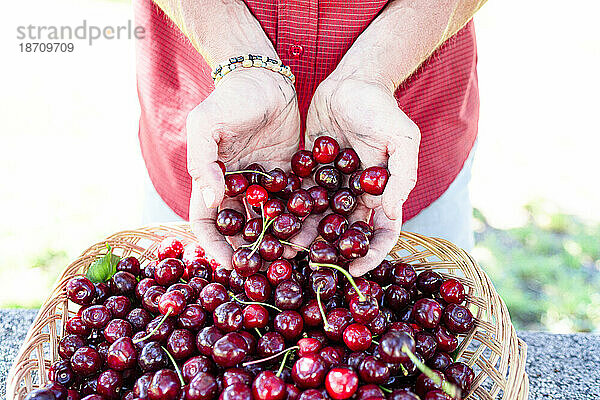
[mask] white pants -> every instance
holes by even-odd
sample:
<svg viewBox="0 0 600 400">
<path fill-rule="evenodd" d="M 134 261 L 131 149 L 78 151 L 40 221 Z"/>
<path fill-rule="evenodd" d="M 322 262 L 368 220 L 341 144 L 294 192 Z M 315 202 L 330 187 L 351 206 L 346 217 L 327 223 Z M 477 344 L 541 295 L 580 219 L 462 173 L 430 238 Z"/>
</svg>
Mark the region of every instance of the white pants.
<svg viewBox="0 0 600 400">
<path fill-rule="evenodd" d="M 474 245 L 472 222 L 472 209 L 468 187 L 471 176 L 471 169 L 475 150 L 474 146 L 466 162 L 456 178 L 446 191 L 435 201 L 410 220 L 404 223 L 402 229 L 406 231 L 417 233 L 432 237 L 443 238 L 468 251 L 472 249 Z M 184 221 L 169 208 L 155 190 L 149 178 L 146 178 L 143 217 L 144 224 Z"/>
</svg>

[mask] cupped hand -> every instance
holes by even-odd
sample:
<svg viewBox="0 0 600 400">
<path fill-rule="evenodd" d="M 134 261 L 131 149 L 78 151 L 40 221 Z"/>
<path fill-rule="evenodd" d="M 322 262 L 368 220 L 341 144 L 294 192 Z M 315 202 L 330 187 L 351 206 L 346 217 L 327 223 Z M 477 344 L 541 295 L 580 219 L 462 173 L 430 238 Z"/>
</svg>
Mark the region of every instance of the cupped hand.
<svg viewBox="0 0 600 400">
<path fill-rule="evenodd" d="M 321 83 L 314 95 L 307 115 L 307 148 L 311 148 L 317 136 L 326 135 L 334 137 L 339 143 L 341 148 L 352 147 L 360 157 L 363 168 L 374 166 L 386 166 L 391 174 L 385 190 L 382 196 L 362 195 L 349 223 L 359 220 L 368 222 L 372 219 L 374 234 L 368 254 L 350 263 L 350 273 L 355 276 L 360 276 L 374 268 L 381 262 L 397 242 L 401 230 L 402 220 L 402 206 L 416 183 L 420 132 L 415 123 L 399 108 L 391 90 L 378 82 L 349 77 L 344 79 L 339 79 L 332 75 Z M 310 238 L 303 238 L 304 245 L 309 244 Z M 319 222 L 314 218 L 313 224 Z"/>
<path fill-rule="evenodd" d="M 233 246 L 241 244 L 241 238 L 226 238 L 217 232 L 214 224 L 219 207 L 232 208 L 245 213 L 244 206 L 240 198 L 224 198 L 225 183 L 223 173 L 216 160 L 224 162 L 228 171 L 239 170 L 254 162 L 259 163 L 268 169 L 278 167 L 286 170 L 292 155 L 298 149 L 300 125 L 296 94 L 292 83 L 286 78 L 271 71 L 255 68 L 231 72 L 221 80 L 214 91 L 187 116 L 187 151 L 188 171 L 192 178 L 192 191 L 190 201 L 190 222 L 192 230 L 209 255 L 223 266 L 230 267 Z"/>
</svg>

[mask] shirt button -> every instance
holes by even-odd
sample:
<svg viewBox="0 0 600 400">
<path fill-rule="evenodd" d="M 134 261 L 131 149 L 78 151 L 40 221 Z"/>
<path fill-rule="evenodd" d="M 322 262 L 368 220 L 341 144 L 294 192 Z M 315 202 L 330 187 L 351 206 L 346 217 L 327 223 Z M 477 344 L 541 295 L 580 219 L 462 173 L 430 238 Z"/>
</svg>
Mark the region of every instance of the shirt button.
<svg viewBox="0 0 600 400">
<path fill-rule="evenodd" d="M 298 44 L 295 44 L 290 46 L 290 50 L 289 50 L 292 57 L 297 58 L 299 58 L 303 53 L 303 48 L 302 46 Z"/>
</svg>

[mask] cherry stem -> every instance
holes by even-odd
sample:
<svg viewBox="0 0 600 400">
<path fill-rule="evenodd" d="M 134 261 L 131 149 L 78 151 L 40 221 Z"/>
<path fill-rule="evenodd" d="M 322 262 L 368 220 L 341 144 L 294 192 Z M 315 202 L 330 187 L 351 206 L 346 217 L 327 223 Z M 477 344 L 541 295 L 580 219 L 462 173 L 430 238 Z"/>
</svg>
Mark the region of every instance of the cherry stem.
<svg viewBox="0 0 600 400">
<path fill-rule="evenodd" d="M 322 289 L 323 285 L 324 284 L 320 284 L 317 289 L 317 291 L 316 295 L 318 307 L 322 317 L 324 323 L 324 327 L 325 329 L 329 329 L 329 325 L 321 300 L 320 293 Z"/>
<path fill-rule="evenodd" d="M 441 386 L 442 390 L 453 398 L 457 397 L 460 393 L 460 390 L 454 385 L 448 382 L 442 382 L 441 378 L 437 375 L 428 367 L 416 357 L 412 351 L 405 345 L 402 348 L 402 350 L 417 367 L 417 368 L 437 385 Z"/>
<path fill-rule="evenodd" d="M 284 356 L 277 373 L 276 374 L 277 377 L 280 377 L 281 373 L 282 373 L 286 363 L 288 356 L 291 352 L 295 351 L 296 349 L 292 347 L 293 348 L 288 349 Z"/>
<path fill-rule="evenodd" d="M 294 346 L 287 349 L 281 351 L 271 356 L 261 359 L 250 361 L 242 364 L 243 368 L 244 367 L 255 364 L 261 363 L 272 360 L 277 358 L 283 354 L 288 352 L 291 350 L 295 350 L 300 348 L 298 346 Z"/>
<path fill-rule="evenodd" d="M 161 347 L 165 352 L 169 358 L 172 363 L 180 381 L 182 387 L 186 386 L 185 385 L 185 382 L 183 378 L 180 370 L 175 360 L 168 350 L 165 347 L 161 346 Z"/>
<path fill-rule="evenodd" d="M 258 328 L 254 328 L 259 337 L 262 337 L 263 336 L 259 329 Z"/>
<path fill-rule="evenodd" d="M 247 173 L 256 173 L 264 176 L 268 178 L 272 178 L 270 177 L 272 176 L 267 173 L 261 171 L 253 170 L 239 170 L 237 171 L 229 171 L 225 172 L 225 175 L 229 175 Z"/>
<path fill-rule="evenodd" d="M 284 240 L 280 240 L 280 243 L 303 250 L 307 252 L 309 252 L 309 249 L 300 245 L 290 242 Z"/>
<path fill-rule="evenodd" d="M 381 385 L 379 385 L 379 387 L 382 391 L 387 393 L 391 393 L 393 392 L 392 390 Z"/>
<path fill-rule="evenodd" d="M 235 296 L 236 295 L 229 291 L 229 295 L 236 301 L 241 304 L 248 305 L 256 304 L 271 308 L 275 310 L 280 313 L 283 311 L 276 306 L 266 303 L 251 301 L 244 301 Z"/>
<path fill-rule="evenodd" d="M 160 327 L 171 313 L 171 312 L 170 308 L 164 315 L 157 325 L 151 332 L 144 336 L 133 341 L 134 344 L 138 343 L 147 339 L 151 337 Z"/>
<path fill-rule="evenodd" d="M 405 365 L 400 364 L 400 367 L 405 377 L 406 376 L 408 375 L 408 371 L 407 370 L 404 366 Z"/>
<path fill-rule="evenodd" d="M 348 271 L 339 266 L 334 264 L 314 263 L 311 262 L 309 265 L 311 266 L 320 267 L 325 267 L 334 269 L 340 272 L 346 277 L 357 293 L 360 301 L 366 301 L 366 298 L 360 290 L 356 284 L 353 278 Z"/>
<path fill-rule="evenodd" d="M 263 229 L 261 233 L 253 245 L 252 251 L 248 257 L 249 258 L 257 251 L 267 230 L 273 222 L 275 220 L 273 219 L 270 220 L 266 219 L 265 220 L 266 223 L 263 223 Z"/>
</svg>

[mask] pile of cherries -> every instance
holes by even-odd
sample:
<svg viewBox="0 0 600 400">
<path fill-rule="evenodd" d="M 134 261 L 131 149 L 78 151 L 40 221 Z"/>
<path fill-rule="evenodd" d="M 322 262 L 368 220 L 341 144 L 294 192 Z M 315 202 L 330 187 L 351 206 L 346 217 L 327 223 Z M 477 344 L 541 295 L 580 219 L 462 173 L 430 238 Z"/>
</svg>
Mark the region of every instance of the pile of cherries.
<svg viewBox="0 0 600 400">
<path fill-rule="evenodd" d="M 474 327 L 474 319 L 466 304 L 465 287 L 456 279 L 446 279 L 432 269 L 417 273 L 411 264 L 384 261 L 363 277 L 354 278 L 347 272 L 347 263 L 366 254 L 374 231 L 367 222 L 347 223 L 361 193 L 382 194 L 389 176 L 385 168 L 373 167 L 361 171 L 359 158 L 352 149 L 341 149 L 331 137 L 318 138 L 312 152 L 301 150 L 292 157 L 292 175 L 276 168 L 268 173 L 255 164 L 240 172 L 224 172 L 228 197 L 240 196 L 247 210 L 221 209 L 216 220 L 217 229 L 224 235 L 241 235 L 247 243 L 234 251 L 231 270 L 209 261 L 199 244 L 184 245 L 176 238 L 165 238 L 158 247 L 157 261 L 142 265 L 134 256 L 120 259 L 114 275 L 106 282 L 94 283 L 82 276 L 71 278 L 66 287 L 68 299 L 80 306 L 78 313 L 69 319 L 57 350 L 61 359 L 51 366 L 47 385 L 28 394 L 27 399 L 109 400 L 113 399 L 186 400 L 368 400 L 461 399 L 469 393 L 474 377 L 472 369 L 452 357 L 462 336 Z M 323 214 L 316 238 L 307 250 L 287 241 L 302 229 L 302 220 L 312 214 Z M 300 250 L 293 259 L 283 259 L 284 245 Z M 312 176 L 317 186 L 301 190 L 302 180 Z"/>
</svg>

